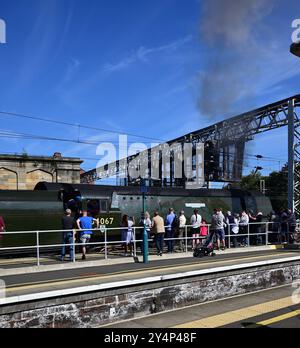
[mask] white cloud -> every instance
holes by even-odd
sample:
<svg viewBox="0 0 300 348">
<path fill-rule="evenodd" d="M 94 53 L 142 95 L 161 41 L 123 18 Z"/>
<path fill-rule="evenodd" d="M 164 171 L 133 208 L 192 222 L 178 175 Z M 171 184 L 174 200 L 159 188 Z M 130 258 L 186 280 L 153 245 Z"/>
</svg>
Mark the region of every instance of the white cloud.
<svg viewBox="0 0 300 348">
<path fill-rule="evenodd" d="M 192 36 L 190 35 L 184 38 L 168 44 L 152 48 L 148 48 L 141 46 L 134 52 L 127 57 L 124 58 L 120 61 L 114 64 L 110 63 L 106 64 L 102 70 L 106 73 L 110 73 L 122 70 L 128 67 L 138 61 L 144 62 L 148 61 L 148 57 L 153 54 L 169 52 L 174 51 L 178 49 L 192 40 Z"/>
</svg>

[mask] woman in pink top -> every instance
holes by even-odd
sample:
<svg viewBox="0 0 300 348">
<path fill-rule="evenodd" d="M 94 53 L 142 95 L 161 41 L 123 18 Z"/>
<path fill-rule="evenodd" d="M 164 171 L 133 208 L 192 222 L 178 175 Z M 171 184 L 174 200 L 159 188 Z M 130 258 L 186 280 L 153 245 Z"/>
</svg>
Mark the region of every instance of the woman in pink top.
<svg viewBox="0 0 300 348">
<path fill-rule="evenodd" d="M 203 237 L 207 237 L 208 235 L 208 226 L 206 220 L 205 221 L 203 218 L 202 223 L 200 227 L 200 236 Z M 202 243 L 202 238 L 200 241 L 201 245 Z"/>
</svg>

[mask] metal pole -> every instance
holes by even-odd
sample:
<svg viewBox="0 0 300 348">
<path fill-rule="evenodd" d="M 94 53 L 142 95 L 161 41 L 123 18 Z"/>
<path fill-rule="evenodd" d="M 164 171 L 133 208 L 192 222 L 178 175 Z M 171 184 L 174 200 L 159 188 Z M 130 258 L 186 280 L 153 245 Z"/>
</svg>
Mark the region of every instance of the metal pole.
<svg viewBox="0 0 300 348">
<path fill-rule="evenodd" d="M 231 241 L 230 236 L 231 232 L 230 229 L 230 224 L 228 224 L 228 247 L 230 250 L 231 246 Z"/>
<path fill-rule="evenodd" d="M 108 258 L 107 247 L 107 231 L 105 227 L 104 234 L 104 238 L 105 242 L 104 246 L 105 254 L 105 260 L 109 259 Z"/>
<path fill-rule="evenodd" d="M 250 227 L 249 222 L 247 226 L 248 226 L 248 247 L 250 247 Z"/>
<path fill-rule="evenodd" d="M 290 101 L 289 99 L 288 110 L 288 206 L 290 210 L 294 213 L 294 159 L 294 101 L 292 98 Z"/>
<path fill-rule="evenodd" d="M 144 223 L 143 236 L 142 240 L 143 238 L 143 263 L 145 263 L 145 264 L 149 262 L 148 257 L 149 253 L 148 248 L 148 235 L 146 226 L 145 213 L 145 188 L 144 188 L 142 193 L 143 213 Z M 144 185 L 144 180 L 143 183 Z"/>
<path fill-rule="evenodd" d="M 187 232 L 187 226 L 185 226 L 185 250 L 186 254 L 188 251 L 188 247 Z"/>
<path fill-rule="evenodd" d="M 269 224 L 267 221 L 266 226 L 266 247 L 268 244 L 268 231 L 269 233 L 268 228 Z"/>
<path fill-rule="evenodd" d="M 39 245 L 39 231 L 36 231 L 36 236 L 37 252 L 37 265 L 39 268 L 40 264 L 40 252 L 39 248 L 40 250 Z"/>
<path fill-rule="evenodd" d="M 133 228 L 134 240 L 134 257 L 136 257 L 136 232 L 135 228 Z"/>
<path fill-rule="evenodd" d="M 73 237 L 72 241 L 73 245 L 73 263 L 77 262 L 76 261 L 76 245 L 75 247 L 76 239 L 76 232 L 73 231 L 72 234 L 73 232 Z"/>
<path fill-rule="evenodd" d="M 143 238 L 143 263 L 147 263 L 149 262 L 148 257 L 148 235 L 145 221 L 144 223 Z"/>
</svg>

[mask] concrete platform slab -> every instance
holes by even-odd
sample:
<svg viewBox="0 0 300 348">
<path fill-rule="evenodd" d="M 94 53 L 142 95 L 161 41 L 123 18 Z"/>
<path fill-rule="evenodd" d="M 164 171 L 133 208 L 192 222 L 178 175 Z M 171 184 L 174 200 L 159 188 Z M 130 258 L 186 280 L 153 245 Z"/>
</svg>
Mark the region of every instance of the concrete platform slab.
<svg viewBox="0 0 300 348">
<path fill-rule="evenodd" d="M 277 317 L 292 310 L 290 298 L 294 290 L 291 285 L 286 285 L 270 289 L 258 291 L 225 299 L 198 304 L 161 313 L 154 314 L 140 318 L 128 320 L 100 326 L 107 329 L 122 328 L 136 328 L 140 327 L 149 328 L 167 328 L 182 327 L 187 328 L 222 327 L 244 327 L 245 322 L 254 323 L 265 320 L 267 318 Z M 300 322 L 298 318 L 293 317 L 288 319 L 280 324 L 277 321 L 273 327 L 300 327 Z M 270 304 L 271 297 L 273 305 Z"/>
<path fill-rule="evenodd" d="M 100 266 L 107 266 L 112 265 L 136 263 L 135 259 L 132 257 L 127 257 L 115 255 L 110 255 L 107 260 L 104 259 L 104 255 L 94 254 L 88 255 L 86 262 L 80 260 L 80 255 L 77 256 L 77 260 L 75 263 L 71 262 L 64 262 L 58 261 L 58 257 L 45 257 L 41 259 L 41 265 L 36 267 L 36 258 L 24 258 L 18 259 L 0 260 L 0 277 L 12 275 L 36 273 L 49 272 L 63 270 L 69 270 L 83 268 L 88 268 Z M 283 246 L 273 245 L 266 246 L 262 246 L 243 248 L 238 248 L 226 249 L 226 251 L 216 251 L 216 255 L 226 255 L 256 252 L 274 250 L 283 248 Z M 149 262 L 164 260 L 192 258 L 193 254 L 191 251 L 186 253 L 181 253 L 163 254 L 163 256 L 149 255 Z M 139 263 L 143 263 L 143 257 L 137 254 Z"/>
</svg>

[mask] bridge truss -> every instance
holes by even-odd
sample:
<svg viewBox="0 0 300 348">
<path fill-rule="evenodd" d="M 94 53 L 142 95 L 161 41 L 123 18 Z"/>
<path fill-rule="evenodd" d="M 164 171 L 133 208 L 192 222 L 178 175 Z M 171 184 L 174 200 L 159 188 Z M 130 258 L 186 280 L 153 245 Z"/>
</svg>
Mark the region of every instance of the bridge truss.
<svg viewBox="0 0 300 348">
<path fill-rule="evenodd" d="M 300 94 L 292 97 L 282 100 L 222 121 L 205 128 L 185 135 L 167 142 L 170 147 L 173 143 L 182 144 L 191 143 L 194 148 L 200 143 L 212 141 L 219 156 L 218 160 L 219 166 L 217 175 L 206 177 L 206 181 L 235 182 L 241 180 L 243 169 L 245 146 L 246 142 L 253 140 L 256 135 L 282 127 L 290 125 L 289 130 L 289 189 L 294 191 L 293 200 L 295 210 L 300 214 L 300 117 L 298 109 L 300 106 Z M 81 183 L 91 183 L 108 177 L 117 176 L 126 171 L 127 165 L 133 161 L 141 153 L 127 158 L 87 172 L 81 175 Z M 177 179 L 174 174 L 174 164 L 171 156 L 168 171 L 168 177 L 152 180 L 147 183 L 150 186 L 186 187 L 188 180 L 187 178 Z M 151 172 L 151 149 L 143 152 L 142 161 L 146 161 L 150 172 Z M 141 181 L 127 176 L 122 183 L 124 185 L 137 185 Z M 159 163 L 161 174 L 165 169 L 161 161 Z"/>
</svg>

